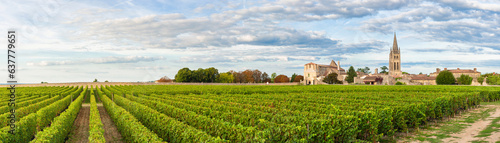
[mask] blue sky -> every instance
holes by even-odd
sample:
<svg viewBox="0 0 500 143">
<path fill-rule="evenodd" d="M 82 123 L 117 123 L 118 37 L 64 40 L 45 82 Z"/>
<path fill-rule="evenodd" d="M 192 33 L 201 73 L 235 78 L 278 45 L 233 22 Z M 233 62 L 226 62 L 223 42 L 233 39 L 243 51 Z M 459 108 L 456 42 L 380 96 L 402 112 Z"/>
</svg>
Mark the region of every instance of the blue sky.
<svg viewBox="0 0 500 143">
<path fill-rule="evenodd" d="M 13 27 L 20 36 L 18 40 L 18 76 L 20 81 L 25 83 L 54 82 L 82 82 L 91 81 L 95 78 L 101 81 L 151 81 L 166 75 L 172 79 L 180 68 L 187 67 L 191 69 L 214 67 L 221 72 L 232 70 L 258 69 L 265 72 L 290 75 L 294 73 L 303 74 L 303 65 L 310 62 L 328 64 L 331 60 L 340 61 L 342 67 L 354 66 L 356 68 L 368 66 L 373 70 L 388 64 L 389 51 L 393 41 L 393 32 L 397 33 L 398 43 L 402 52 L 402 70 L 411 73 L 432 73 L 437 68 L 455 68 L 468 69 L 477 68 L 482 72 L 500 72 L 500 2 L 496 0 L 316 0 L 242 0 L 238 1 L 220 0 L 207 1 L 191 0 L 176 1 L 168 0 L 68 0 L 24 0 L 12 1 L 2 0 L 0 7 L 0 30 L 5 32 Z M 6 57 L 6 51 L 0 51 L 1 55 Z M 4 46 L 7 40 L 1 40 Z"/>
</svg>

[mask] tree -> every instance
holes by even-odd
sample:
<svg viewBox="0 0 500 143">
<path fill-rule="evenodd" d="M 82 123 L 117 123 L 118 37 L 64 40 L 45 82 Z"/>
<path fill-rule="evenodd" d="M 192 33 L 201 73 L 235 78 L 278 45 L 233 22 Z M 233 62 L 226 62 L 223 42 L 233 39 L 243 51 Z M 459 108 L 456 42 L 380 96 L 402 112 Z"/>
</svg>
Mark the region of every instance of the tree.
<svg viewBox="0 0 500 143">
<path fill-rule="evenodd" d="M 324 78 L 323 81 L 324 82 L 330 84 L 342 84 L 342 81 L 339 81 L 337 77 L 338 77 L 338 74 L 336 73 L 331 73 L 327 75 L 328 76 Z"/>
<path fill-rule="evenodd" d="M 291 77 L 291 78 L 290 82 L 294 82 L 297 75 L 295 72 Z"/>
<path fill-rule="evenodd" d="M 257 83 L 263 82 L 262 81 L 262 77 L 261 79 L 262 75 L 262 72 L 256 69 L 257 70 L 254 70 L 252 74 L 253 80 Z"/>
<path fill-rule="evenodd" d="M 436 78 L 436 83 L 439 85 L 448 85 L 455 84 L 456 81 L 452 73 L 446 70 L 445 71 L 441 71 L 437 77 Z"/>
<path fill-rule="evenodd" d="M 275 79 L 277 75 L 276 73 L 272 73 L 271 76 L 271 82 L 273 82 L 274 84 L 275 80 Z"/>
<path fill-rule="evenodd" d="M 98 82 L 98 80 L 96 79 L 92 82 Z"/>
<path fill-rule="evenodd" d="M 379 68 L 382 70 L 380 73 L 387 73 L 386 69 L 387 71 L 388 69 L 388 67 L 387 66 L 383 66 Z"/>
<path fill-rule="evenodd" d="M 191 82 L 206 82 L 208 81 L 205 71 L 206 70 L 202 68 L 198 68 L 197 70 L 192 71 L 192 77 Z"/>
<path fill-rule="evenodd" d="M 267 82 L 271 82 L 271 78 L 269 78 L 269 76 L 265 71 L 262 75 L 262 82 L 267 83 Z"/>
<path fill-rule="evenodd" d="M 242 72 L 245 76 L 246 80 L 246 82 L 250 83 L 254 83 L 255 82 L 253 76 L 253 71 L 249 69 L 246 70 Z"/>
<path fill-rule="evenodd" d="M 462 74 L 457 80 L 458 84 L 463 85 L 471 85 L 473 78 L 467 75 Z"/>
<path fill-rule="evenodd" d="M 191 70 L 188 68 L 183 68 L 178 71 L 178 72 L 175 76 L 175 81 L 178 82 L 191 82 L 192 80 L 192 74 L 193 74 Z"/>
<path fill-rule="evenodd" d="M 407 72 L 402 72 L 402 74 L 410 74 Z"/>
<path fill-rule="evenodd" d="M 105 82 L 108 82 L 108 80 L 105 80 Z"/>
<path fill-rule="evenodd" d="M 300 75 L 297 75 L 294 80 L 293 82 L 299 82 L 304 79 L 304 76 Z"/>
<path fill-rule="evenodd" d="M 353 83 L 354 81 L 354 77 L 357 77 L 357 75 L 356 71 L 355 71 L 353 66 L 352 65 L 349 69 L 347 74 L 349 75 L 346 77 L 346 81 L 349 83 Z"/>
<path fill-rule="evenodd" d="M 477 81 L 482 85 L 485 78 L 486 77 L 481 76 L 477 78 Z"/>
<path fill-rule="evenodd" d="M 217 80 L 216 78 L 216 82 L 221 83 L 232 83 L 234 79 L 233 73 L 232 75 L 230 72 L 225 72 L 227 73 L 223 73 L 219 74 Z"/>
<path fill-rule="evenodd" d="M 289 78 L 285 75 L 280 75 L 275 78 L 275 83 L 284 83 L 289 82 Z"/>
<path fill-rule="evenodd" d="M 364 69 L 364 73 L 368 73 L 367 74 L 371 73 L 370 70 L 370 68 L 369 67 L 365 67 Z"/>
<path fill-rule="evenodd" d="M 203 81 L 208 82 L 215 82 L 217 78 L 219 75 L 218 69 L 214 68 L 215 67 L 211 67 L 209 68 L 204 70 L 205 76 L 205 80 Z"/>
<path fill-rule="evenodd" d="M 234 74 L 233 72 L 234 82 L 237 83 L 245 83 L 247 82 L 246 79 L 245 73 L 244 75 L 242 72 L 235 72 Z"/>
<path fill-rule="evenodd" d="M 497 74 L 497 75 L 488 76 L 486 80 L 486 82 L 490 85 L 500 85 L 500 75 Z"/>
<path fill-rule="evenodd" d="M 362 72 L 367 74 L 371 73 L 370 70 L 370 68 L 368 67 L 364 67 L 366 68 L 359 68 L 358 67 L 357 72 Z"/>
</svg>

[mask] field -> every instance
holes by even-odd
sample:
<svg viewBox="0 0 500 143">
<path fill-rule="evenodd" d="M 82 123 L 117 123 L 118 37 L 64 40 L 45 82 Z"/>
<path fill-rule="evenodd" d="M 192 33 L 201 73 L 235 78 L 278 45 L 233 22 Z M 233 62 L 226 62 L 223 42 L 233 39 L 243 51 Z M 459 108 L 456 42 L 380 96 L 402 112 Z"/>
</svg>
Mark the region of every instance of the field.
<svg viewBox="0 0 500 143">
<path fill-rule="evenodd" d="M 15 135 L 10 134 L 12 122 L 8 104 L 9 95 L 8 90 L 3 91 L 4 97 L 0 102 L 0 123 L 3 127 L 0 136 L 1 142 L 70 142 L 84 138 L 86 142 L 105 142 L 110 140 L 109 133 L 112 127 L 116 128 L 113 132 L 119 135 L 123 142 L 365 142 L 376 142 L 399 133 L 405 133 L 441 119 L 451 117 L 470 108 L 475 108 L 482 102 L 494 101 L 500 98 L 500 87 L 454 86 L 262 86 L 200 85 L 128 85 L 112 86 L 107 85 L 98 87 L 82 86 L 23 87 L 16 88 Z M 82 128 L 76 129 L 83 118 L 86 122 L 82 133 Z M 85 108 L 89 112 L 82 112 Z M 110 121 L 105 121 L 107 117 Z"/>
</svg>

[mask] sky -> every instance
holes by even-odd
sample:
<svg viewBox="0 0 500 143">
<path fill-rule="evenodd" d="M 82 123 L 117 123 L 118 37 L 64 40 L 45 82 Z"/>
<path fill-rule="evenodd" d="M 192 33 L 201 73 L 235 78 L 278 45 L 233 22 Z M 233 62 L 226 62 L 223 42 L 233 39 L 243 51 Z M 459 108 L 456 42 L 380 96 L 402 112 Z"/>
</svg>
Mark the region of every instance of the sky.
<svg viewBox="0 0 500 143">
<path fill-rule="evenodd" d="M 49 0 L 0 0 L 0 31 L 6 32 L 10 29 L 15 29 L 18 35 L 17 56 L 17 78 L 21 83 L 90 82 L 94 80 L 120 82 L 152 81 L 164 76 L 174 78 L 178 70 L 185 67 L 192 69 L 215 67 L 221 72 L 257 69 L 264 72 L 290 75 L 294 73 L 302 74 L 305 63 L 329 64 L 331 60 L 340 61 L 342 67 L 346 69 L 350 66 L 357 68 L 368 67 L 372 70 L 388 65 L 389 55 L 395 32 L 401 52 L 402 71 L 416 74 L 436 72 L 436 68 L 452 68 L 470 69 L 477 68 L 481 73 L 500 72 L 500 1 L 496 0 L 306 0 L 214 0 L 207 1 L 193 0 Z M 0 55 L 7 58 L 7 50 L 0 50 Z M 7 67 L 3 66 L 2 70 L 7 80 Z M 7 46 L 7 38 L 0 43 Z"/>
</svg>

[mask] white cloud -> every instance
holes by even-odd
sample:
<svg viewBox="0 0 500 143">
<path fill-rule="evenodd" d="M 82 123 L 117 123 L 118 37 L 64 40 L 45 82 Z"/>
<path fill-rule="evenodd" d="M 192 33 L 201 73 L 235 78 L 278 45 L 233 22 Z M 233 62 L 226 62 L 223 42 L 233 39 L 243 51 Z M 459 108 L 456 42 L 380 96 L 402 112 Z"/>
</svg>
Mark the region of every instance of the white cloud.
<svg viewBox="0 0 500 143">
<path fill-rule="evenodd" d="M 65 65 L 74 65 L 79 64 L 77 65 L 94 64 L 110 64 L 127 63 L 148 62 L 165 59 L 163 58 L 165 57 L 159 57 L 139 56 L 133 56 L 117 57 L 113 56 L 111 57 L 95 58 L 91 58 L 83 60 L 76 60 L 56 61 L 48 61 L 32 62 L 28 62 L 27 65 L 30 66 L 46 66 Z"/>
</svg>

